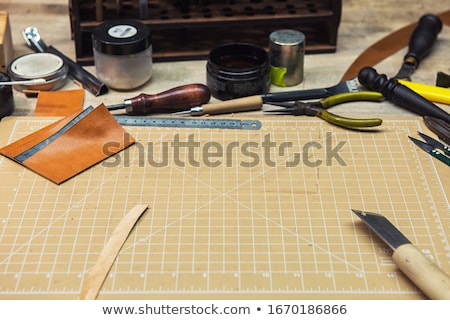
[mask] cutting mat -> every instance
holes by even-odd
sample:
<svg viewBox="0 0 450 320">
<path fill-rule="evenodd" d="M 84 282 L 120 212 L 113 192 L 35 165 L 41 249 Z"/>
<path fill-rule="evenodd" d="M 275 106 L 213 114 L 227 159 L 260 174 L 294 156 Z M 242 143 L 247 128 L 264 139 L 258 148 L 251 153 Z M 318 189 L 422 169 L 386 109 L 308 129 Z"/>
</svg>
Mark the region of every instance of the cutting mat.
<svg viewBox="0 0 450 320">
<path fill-rule="evenodd" d="M 351 208 L 383 213 L 444 270 L 450 273 L 450 211 L 448 199 L 450 169 L 412 145 L 406 137 L 427 130 L 420 119 L 388 119 L 377 132 L 359 132 L 340 129 L 315 118 L 262 118 L 262 128 L 258 130 L 183 129 L 127 127 L 138 143 L 114 158 L 108 159 L 65 183 L 57 186 L 4 157 L 0 157 L 0 298 L 76 299 L 84 281 L 117 223 L 136 203 L 148 203 L 149 207 L 125 243 L 99 295 L 99 299 L 205 298 L 210 299 L 416 299 L 424 297 L 392 264 L 389 249 L 353 215 Z M 54 120 L 41 118 L 8 118 L 0 123 L 1 145 L 8 144 Z"/>
</svg>

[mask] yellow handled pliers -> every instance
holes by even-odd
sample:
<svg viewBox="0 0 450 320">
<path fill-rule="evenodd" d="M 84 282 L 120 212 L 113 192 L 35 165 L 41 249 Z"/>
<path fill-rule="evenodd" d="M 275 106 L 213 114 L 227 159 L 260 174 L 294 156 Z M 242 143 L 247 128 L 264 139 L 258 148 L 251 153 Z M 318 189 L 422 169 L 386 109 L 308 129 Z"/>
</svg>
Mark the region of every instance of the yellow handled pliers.
<svg viewBox="0 0 450 320">
<path fill-rule="evenodd" d="M 378 126 L 382 124 L 382 119 L 376 118 L 365 118 L 367 119 L 350 118 L 336 115 L 325 110 L 328 108 L 343 103 L 355 101 L 374 101 L 379 102 L 385 99 L 382 94 L 378 92 L 368 91 L 362 91 L 360 92 L 353 92 L 341 93 L 324 98 L 318 101 L 310 102 L 294 101 L 296 102 L 269 102 L 268 104 L 281 107 L 276 109 L 266 110 L 264 112 L 272 112 L 280 114 L 288 114 L 296 116 L 304 115 L 311 116 L 316 116 L 332 124 L 346 128 L 362 128 Z"/>
</svg>

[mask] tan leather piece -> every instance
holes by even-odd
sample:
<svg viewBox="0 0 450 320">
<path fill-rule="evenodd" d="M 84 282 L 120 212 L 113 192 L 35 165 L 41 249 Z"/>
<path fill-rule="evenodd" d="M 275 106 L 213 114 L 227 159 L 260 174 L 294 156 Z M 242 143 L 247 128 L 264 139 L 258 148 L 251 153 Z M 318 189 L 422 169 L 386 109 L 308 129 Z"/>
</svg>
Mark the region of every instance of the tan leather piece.
<svg viewBox="0 0 450 320">
<path fill-rule="evenodd" d="M 375 65 L 404 47 L 408 45 L 410 36 L 417 25 L 417 21 L 391 33 L 368 48 L 359 55 L 348 68 L 340 80 L 345 81 L 353 79 L 357 77 L 359 72 L 363 67 Z M 438 14 L 444 25 L 450 25 L 450 10 L 442 13 Z"/>
<path fill-rule="evenodd" d="M 78 112 L 83 109 L 84 89 L 80 87 L 80 89 L 69 90 L 55 91 L 40 91 L 37 99 L 35 111 L 34 116 L 68 116 L 74 112 Z"/>
<path fill-rule="evenodd" d="M 49 137 L 60 130 L 74 118 L 80 112 L 76 112 L 49 125 L 31 134 L 0 149 L 0 153 L 8 157 L 13 158 L 37 144 Z"/>
<path fill-rule="evenodd" d="M 123 129 L 112 116 L 103 104 L 91 111 L 69 129 L 43 148 L 22 161 L 16 159 L 19 155 L 59 132 L 64 126 L 72 121 L 80 113 L 75 113 L 29 135 L 7 146 L 0 149 L 1 154 L 21 164 L 57 184 L 61 183 L 67 180 L 97 163 L 129 146 L 135 142 L 134 138 Z"/>
<path fill-rule="evenodd" d="M 124 216 L 114 230 L 110 238 L 103 249 L 91 271 L 86 278 L 79 297 L 82 300 L 89 300 L 96 299 L 99 292 L 106 278 L 118 255 L 120 250 L 127 239 L 137 221 L 148 208 L 148 204 L 138 204 Z"/>
</svg>

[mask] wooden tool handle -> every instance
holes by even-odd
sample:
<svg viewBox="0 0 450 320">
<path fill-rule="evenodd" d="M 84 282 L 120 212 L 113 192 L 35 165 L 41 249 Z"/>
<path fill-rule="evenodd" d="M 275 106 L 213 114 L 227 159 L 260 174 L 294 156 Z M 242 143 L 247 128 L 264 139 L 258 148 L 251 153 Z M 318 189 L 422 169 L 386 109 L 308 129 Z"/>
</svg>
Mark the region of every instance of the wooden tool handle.
<svg viewBox="0 0 450 320">
<path fill-rule="evenodd" d="M 203 113 L 212 115 L 217 114 L 221 114 L 237 112 L 258 110 L 262 108 L 263 102 L 261 96 L 254 95 L 256 96 L 252 96 L 241 98 L 233 99 L 215 103 L 211 103 L 203 105 Z"/>
<path fill-rule="evenodd" d="M 421 251 L 411 244 L 405 244 L 400 246 L 394 251 L 393 258 L 394 261 L 401 271 L 413 282 L 431 299 L 442 299 L 446 300 L 450 299 L 450 276 L 447 274 L 435 264 L 430 261 Z"/>
<path fill-rule="evenodd" d="M 143 93 L 133 98 L 129 99 L 130 103 L 126 108 L 127 115 L 145 115 L 155 113 L 176 112 L 186 110 L 192 107 L 201 105 L 207 103 L 210 99 L 210 89 L 205 85 L 197 83 L 191 84 L 183 85 L 155 94 L 147 94 Z"/>
</svg>

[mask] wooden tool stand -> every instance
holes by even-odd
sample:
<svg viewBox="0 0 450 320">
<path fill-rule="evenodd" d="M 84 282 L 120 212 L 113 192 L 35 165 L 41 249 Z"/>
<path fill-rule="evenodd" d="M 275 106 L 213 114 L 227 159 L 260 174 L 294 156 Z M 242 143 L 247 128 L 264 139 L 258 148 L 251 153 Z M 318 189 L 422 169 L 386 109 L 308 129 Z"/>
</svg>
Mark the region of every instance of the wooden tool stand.
<svg viewBox="0 0 450 320">
<path fill-rule="evenodd" d="M 120 19 L 136 19 L 151 27 L 154 61 L 188 60 L 205 58 L 210 50 L 220 44 L 232 42 L 249 42 L 268 49 L 270 32 L 285 28 L 298 30 L 306 34 L 306 53 L 327 53 L 336 51 L 338 28 L 340 22 L 342 5 L 342 0 L 148 0 L 147 7 L 140 5 L 138 0 L 69 0 L 72 34 L 75 42 L 77 62 L 83 65 L 93 64 L 91 31 L 105 20 Z"/>
</svg>

